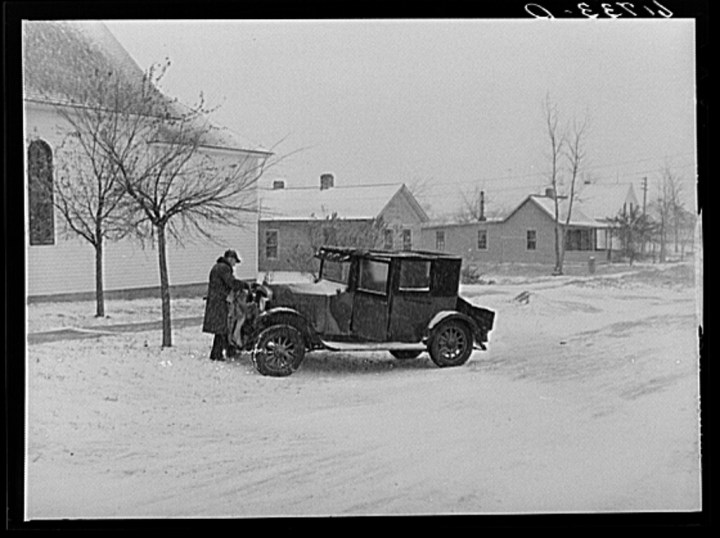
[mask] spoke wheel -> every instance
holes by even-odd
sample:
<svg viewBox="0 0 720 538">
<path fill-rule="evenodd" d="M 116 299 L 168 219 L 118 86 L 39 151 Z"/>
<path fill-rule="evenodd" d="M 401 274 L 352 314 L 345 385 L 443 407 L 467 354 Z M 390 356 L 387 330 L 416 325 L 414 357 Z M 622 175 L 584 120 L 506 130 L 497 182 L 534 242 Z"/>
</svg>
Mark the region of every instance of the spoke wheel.
<svg viewBox="0 0 720 538">
<path fill-rule="evenodd" d="M 259 335 L 253 353 L 253 361 L 257 371 L 264 375 L 280 377 L 290 375 L 300 364 L 304 358 L 305 348 L 302 336 L 295 328 L 288 325 L 280 325 L 267 328 Z"/>
<path fill-rule="evenodd" d="M 440 367 L 457 366 L 464 364 L 469 358 L 472 352 L 473 338 L 469 328 L 465 323 L 455 320 L 451 320 L 443 323 L 436 330 L 432 338 L 429 348 L 431 358 L 436 365 Z"/>
</svg>

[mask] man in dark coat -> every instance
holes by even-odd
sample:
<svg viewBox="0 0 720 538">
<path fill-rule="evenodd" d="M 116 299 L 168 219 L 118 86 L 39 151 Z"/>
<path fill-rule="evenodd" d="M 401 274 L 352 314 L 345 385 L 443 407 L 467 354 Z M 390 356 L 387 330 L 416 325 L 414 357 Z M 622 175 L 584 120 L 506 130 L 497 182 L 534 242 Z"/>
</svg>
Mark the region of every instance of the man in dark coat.
<svg viewBox="0 0 720 538">
<path fill-rule="evenodd" d="M 229 329 L 228 324 L 228 295 L 233 291 L 247 289 L 248 285 L 242 281 L 235 278 L 233 274 L 234 265 L 242 262 L 235 250 L 227 250 L 222 257 L 218 258 L 210 272 L 203 326 L 203 332 L 214 334 L 213 344 L 210 356 L 210 360 L 221 360 L 230 355 L 230 346 L 228 338 Z"/>
</svg>

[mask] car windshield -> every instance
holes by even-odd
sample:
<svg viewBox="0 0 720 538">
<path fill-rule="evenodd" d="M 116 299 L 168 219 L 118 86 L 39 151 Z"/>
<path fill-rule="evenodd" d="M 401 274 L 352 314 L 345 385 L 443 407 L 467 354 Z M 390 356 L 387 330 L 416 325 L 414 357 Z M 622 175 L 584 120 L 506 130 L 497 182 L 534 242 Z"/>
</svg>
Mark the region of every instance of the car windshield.
<svg viewBox="0 0 720 538">
<path fill-rule="evenodd" d="M 343 284 L 347 284 L 348 282 L 349 269 L 350 265 L 349 261 L 336 261 L 325 259 L 323 262 L 322 273 L 320 278 L 331 281 Z"/>
</svg>

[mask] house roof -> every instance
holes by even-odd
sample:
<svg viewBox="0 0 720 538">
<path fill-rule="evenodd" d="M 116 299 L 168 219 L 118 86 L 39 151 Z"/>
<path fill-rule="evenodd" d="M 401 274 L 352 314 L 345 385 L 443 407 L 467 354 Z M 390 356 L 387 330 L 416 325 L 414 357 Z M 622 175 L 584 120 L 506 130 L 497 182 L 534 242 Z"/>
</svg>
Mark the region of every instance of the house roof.
<svg viewBox="0 0 720 538">
<path fill-rule="evenodd" d="M 105 69 L 119 72 L 125 82 L 138 83 L 142 80 L 143 72 L 140 68 L 105 26 L 100 22 L 32 21 L 23 25 L 24 88 L 27 95 L 36 97 L 49 96 L 60 97 L 67 93 L 73 93 L 76 88 L 73 83 L 80 79 L 93 76 L 96 69 Z M 82 100 L 81 96 L 75 96 Z"/>
<path fill-rule="evenodd" d="M 490 225 L 499 225 L 506 219 L 500 218 L 487 218 L 485 221 L 479 221 L 475 220 L 467 222 L 458 222 L 438 221 L 438 220 L 425 223 L 422 225 L 423 229 L 445 229 L 451 227 L 479 226 Z"/>
<path fill-rule="evenodd" d="M 598 184 L 584 185 L 576 194 L 573 201 L 570 225 L 575 226 L 600 228 L 609 226 L 605 219 L 616 214 L 622 209 L 624 204 L 638 204 L 632 185 L 625 183 L 623 184 Z M 511 218 L 518 210 L 528 203 L 532 203 L 551 219 L 555 220 L 555 208 L 553 198 L 545 195 L 537 195 L 533 194 L 526 197 L 508 214 L 503 219 L 493 219 L 493 223 L 504 222 Z M 569 206 L 568 197 L 558 197 L 559 218 L 562 223 L 566 222 Z M 442 228 L 450 226 L 477 226 L 479 222 L 469 223 L 433 223 L 424 225 L 424 228 Z"/>
<path fill-rule="evenodd" d="M 569 224 L 575 226 L 588 226 L 597 227 L 599 224 L 597 220 L 587 215 L 586 209 L 582 203 L 575 199 L 571 209 L 571 218 Z M 554 200 L 549 197 L 537 195 L 530 195 L 528 198 L 543 210 L 550 218 L 555 219 L 555 209 Z M 566 223 L 568 212 L 570 208 L 568 198 L 562 198 L 558 200 L 559 219 L 561 223 Z"/>
<path fill-rule="evenodd" d="M 309 188 L 289 188 L 260 191 L 260 220 L 308 220 L 328 217 L 335 213 L 342 219 L 373 219 L 378 217 L 395 196 L 402 195 L 403 189 L 407 190 L 404 184 L 384 184 L 378 185 L 335 187 L 321 190 L 317 187 Z"/>
<path fill-rule="evenodd" d="M 145 74 L 104 24 L 96 21 L 33 21 L 23 24 L 23 69 L 25 99 L 32 101 L 79 106 L 88 104 L 81 94 L 81 86 L 78 82 L 93 76 L 97 70 L 118 73 L 122 81 L 131 85 L 140 85 Z M 226 128 L 210 122 L 211 127 L 204 135 L 202 145 L 211 148 L 269 153 L 238 134 Z M 158 96 L 179 113 L 188 108 L 157 91 Z"/>
</svg>

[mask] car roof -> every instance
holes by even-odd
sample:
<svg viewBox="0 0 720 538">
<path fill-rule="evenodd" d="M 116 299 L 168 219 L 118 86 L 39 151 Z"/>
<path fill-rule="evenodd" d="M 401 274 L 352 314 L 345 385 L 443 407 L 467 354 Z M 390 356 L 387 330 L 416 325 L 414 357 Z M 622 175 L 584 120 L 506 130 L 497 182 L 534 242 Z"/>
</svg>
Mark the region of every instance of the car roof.
<svg viewBox="0 0 720 538">
<path fill-rule="evenodd" d="M 339 261 L 346 261 L 353 257 L 358 257 L 388 261 L 392 259 L 439 260 L 462 260 L 457 256 L 453 256 L 446 253 L 429 251 L 413 250 L 405 250 L 401 251 L 377 249 L 368 249 L 352 247 L 324 246 L 318 249 L 315 257 Z"/>
</svg>

